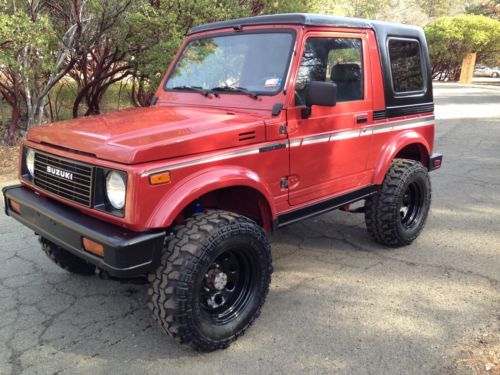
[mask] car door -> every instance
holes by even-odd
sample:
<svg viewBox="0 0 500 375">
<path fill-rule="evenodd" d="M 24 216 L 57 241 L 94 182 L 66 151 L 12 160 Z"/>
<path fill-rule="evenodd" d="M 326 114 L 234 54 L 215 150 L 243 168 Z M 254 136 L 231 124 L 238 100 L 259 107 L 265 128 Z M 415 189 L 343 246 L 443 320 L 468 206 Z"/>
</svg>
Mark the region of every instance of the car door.
<svg viewBox="0 0 500 375">
<path fill-rule="evenodd" d="M 302 60 L 295 79 L 295 100 L 288 112 L 288 130 L 290 147 L 289 205 L 297 205 L 353 189 L 367 183 L 366 163 L 369 150 L 369 137 L 362 137 L 362 128 L 372 122 L 371 114 L 372 104 L 371 79 L 367 35 L 363 33 L 336 33 L 310 32 L 305 34 L 302 51 Z M 336 105 L 331 107 L 313 106 L 311 114 L 308 118 L 303 118 L 302 113 L 306 99 L 308 84 L 312 81 L 324 81 L 337 83 L 338 99 Z"/>
</svg>

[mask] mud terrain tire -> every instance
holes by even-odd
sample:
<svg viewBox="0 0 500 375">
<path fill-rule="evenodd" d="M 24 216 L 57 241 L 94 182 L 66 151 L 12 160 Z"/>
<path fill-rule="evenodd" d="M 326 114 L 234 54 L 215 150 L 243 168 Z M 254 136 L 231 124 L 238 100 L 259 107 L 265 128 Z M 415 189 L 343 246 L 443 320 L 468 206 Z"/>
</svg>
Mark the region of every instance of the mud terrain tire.
<svg viewBox="0 0 500 375">
<path fill-rule="evenodd" d="M 160 264 L 156 271 L 149 274 L 150 287 L 148 291 L 150 296 L 149 306 L 155 320 L 159 322 L 163 330 L 181 344 L 186 344 L 199 351 L 211 351 L 225 348 L 245 332 L 259 315 L 268 292 L 272 270 L 272 263 L 270 247 L 263 229 L 250 219 L 233 213 L 215 210 L 209 210 L 203 213 L 198 213 L 187 219 L 184 224 L 174 228 L 172 234 L 166 238 L 165 245 Z"/>
<path fill-rule="evenodd" d="M 395 247 L 409 245 L 418 237 L 426 222 L 431 200 L 431 185 L 427 170 L 420 162 L 406 159 L 394 159 L 386 175 L 380 190 L 377 194 L 367 198 L 365 205 L 365 221 L 369 233 L 379 244 Z"/>
</svg>

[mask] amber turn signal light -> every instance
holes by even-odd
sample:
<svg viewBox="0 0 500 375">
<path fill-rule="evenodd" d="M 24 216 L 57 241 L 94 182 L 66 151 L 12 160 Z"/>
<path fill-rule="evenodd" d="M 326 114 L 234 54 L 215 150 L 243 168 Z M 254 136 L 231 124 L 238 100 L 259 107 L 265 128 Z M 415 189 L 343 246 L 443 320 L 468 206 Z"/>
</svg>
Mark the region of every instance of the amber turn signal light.
<svg viewBox="0 0 500 375">
<path fill-rule="evenodd" d="M 83 238 L 83 246 L 85 250 L 98 256 L 103 257 L 104 255 L 104 249 L 103 245 L 91 240 L 84 237 Z"/>
<path fill-rule="evenodd" d="M 156 185 L 170 183 L 171 181 L 170 176 L 170 172 L 166 171 L 167 172 L 162 172 L 154 174 L 149 176 L 149 181 L 151 185 Z"/>
<path fill-rule="evenodd" d="M 12 210 L 18 214 L 20 214 L 21 208 L 19 203 L 13 200 L 9 200 L 9 205 Z"/>
</svg>

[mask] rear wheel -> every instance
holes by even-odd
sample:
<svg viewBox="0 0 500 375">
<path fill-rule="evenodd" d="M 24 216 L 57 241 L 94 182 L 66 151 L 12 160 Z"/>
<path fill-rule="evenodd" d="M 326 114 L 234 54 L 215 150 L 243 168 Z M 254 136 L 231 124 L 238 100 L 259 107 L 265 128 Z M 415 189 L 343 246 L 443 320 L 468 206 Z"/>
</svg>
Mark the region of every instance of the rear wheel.
<svg viewBox="0 0 500 375">
<path fill-rule="evenodd" d="M 62 248 L 42 237 L 39 237 L 39 241 L 41 245 L 42 249 L 49 258 L 57 265 L 63 269 L 69 272 L 82 275 L 91 275 L 95 274 L 95 266 L 76 256 L 66 250 Z"/>
<path fill-rule="evenodd" d="M 379 243 L 390 246 L 398 246 L 409 245 L 418 237 L 425 224 L 431 201 L 431 185 L 427 170 L 418 161 L 403 159 L 395 159 L 391 165 L 379 192 L 366 200 L 365 208 L 365 220 L 369 234 Z"/>
<path fill-rule="evenodd" d="M 242 216 L 222 211 L 206 211 L 186 220 L 185 224 L 175 228 L 173 235 L 168 238 L 159 268 L 149 275 L 150 285 L 149 292 L 151 299 L 149 304 L 154 317 L 165 331 L 180 343 L 189 345 L 197 350 L 208 351 L 225 348 L 238 337 L 244 333 L 258 316 L 267 295 L 272 271 L 270 248 L 262 228 L 252 221 Z"/>
</svg>

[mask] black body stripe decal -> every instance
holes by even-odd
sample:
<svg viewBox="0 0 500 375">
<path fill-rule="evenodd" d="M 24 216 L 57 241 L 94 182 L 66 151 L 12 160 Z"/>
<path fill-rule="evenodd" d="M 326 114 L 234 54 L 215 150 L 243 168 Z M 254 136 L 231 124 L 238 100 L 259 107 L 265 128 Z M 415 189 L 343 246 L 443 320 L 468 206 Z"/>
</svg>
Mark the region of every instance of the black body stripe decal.
<svg viewBox="0 0 500 375">
<path fill-rule="evenodd" d="M 430 113 L 434 111 L 434 105 L 431 101 L 431 103 L 417 104 L 401 106 L 393 107 L 388 107 L 384 110 L 377 110 L 373 111 L 373 120 L 379 120 L 387 118 L 399 117 L 403 116 L 410 115 L 425 113 Z"/>
<path fill-rule="evenodd" d="M 370 185 L 363 188 L 317 203 L 304 207 L 279 215 L 277 219 L 277 226 L 282 227 L 289 224 L 333 210 L 347 204 L 353 203 L 374 194 L 378 189 L 377 185 Z"/>
</svg>

